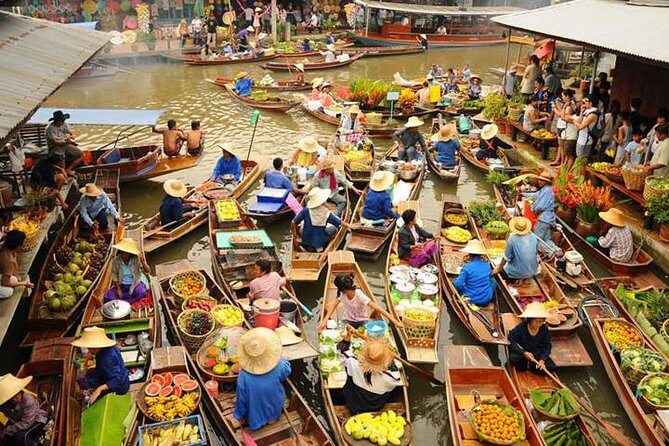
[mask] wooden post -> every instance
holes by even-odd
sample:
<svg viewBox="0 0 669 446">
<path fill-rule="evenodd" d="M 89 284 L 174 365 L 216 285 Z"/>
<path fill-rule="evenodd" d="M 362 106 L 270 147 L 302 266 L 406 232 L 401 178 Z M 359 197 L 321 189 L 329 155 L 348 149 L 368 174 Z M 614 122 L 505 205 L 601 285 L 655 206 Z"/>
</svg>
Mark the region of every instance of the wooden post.
<svg viewBox="0 0 669 446">
<path fill-rule="evenodd" d="M 236 15 L 232 6 L 231 1 L 232 0 L 227 0 L 228 10 L 230 13 L 231 21 L 229 26 L 230 38 L 230 42 L 233 52 L 236 52 L 237 48 L 237 46 L 235 40 L 235 35 L 234 22 L 236 18 Z"/>
<path fill-rule="evenodd" d="M 366 14 L 365 25 L 365 37 L 369 36 L 368 35 L 368 31 L 370 15 L 370 8 L 366 6 L 365 9 Z"/>
<path fill-rule="evenodd" d="M 589 94 L 592 94 L 594 89 L 595 80 L 597 75 L 597 68 L 600 57 L 600 52 L 596 50 L 594 57 L 594 63 L 591 78 L 589 89 Z"/>
<path fill-rule="evenodd" d="M 582 47 L 581 50 L 581 54 L 578 71 L 578 78 L 581 79 L 582 73 L 583 62 L 584 60 L 585 47 Z"/>
<path fill-rule="evenodd" d="M 508 29 L 507 44 L 505 62 L 504 74 L 506 74 L 508 70 L 509 62 L 510 45 L 511 41 L 511 33 L 512 31 L 510 27 Z"/>
<path fill-rule="evenodd" d="M 288 20 L 286 20 L 285 25 L 285 41 L 289 42 L 290 40 L 291 42 L 291 35 L 292 25 L 290 21 Z"/>
<path fill-rule="evenodd" d="M 276 0 L 272 0 L 270 5 L 271 11 L 271 27 L 272 37 L 274 44 L 278 43 L 277 34 L 277 9 Z"/>
</svg>

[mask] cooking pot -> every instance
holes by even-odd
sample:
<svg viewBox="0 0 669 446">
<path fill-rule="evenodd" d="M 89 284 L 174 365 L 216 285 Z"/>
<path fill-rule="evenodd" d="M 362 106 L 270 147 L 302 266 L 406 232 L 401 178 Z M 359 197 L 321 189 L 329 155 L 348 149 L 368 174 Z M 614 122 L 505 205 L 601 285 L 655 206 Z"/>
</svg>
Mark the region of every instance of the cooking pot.
<svg viewBox="0 0 669 446">
<path fill-rule="evenodd" d="M 103 316 L 108 319 L 114 320 L 121 319 L 126 317 L 130 314 L 131 310 L 131 305 L 127 301 L 116 299 L 108 302 L 104 304 L 101 311 Z"/>
<path fill-rule="evenodd" d="M 438 276 L 434 274 L 426 272 L 420 272 L 416 277 L 417 281 L 422 284 L 435 284 L 438 280 Z"/>
<path fill-rule="evenodd" d="M 399 171 L 398 169 L 398 175 L 401 180 L 408 181 L 412 181 L 416 179 L 418 177 L 419 173 L 418 169 L 408 170 L 404 170 L 400 169 Z"/>
<path fill-rule="evenodd" d="M 418 286 L 418 291 L 420 292 L 422 300 L 432 300 L 437 296 L 438 292 L 438 286 L 431 284 L 422 284 Z"/>
</svg>

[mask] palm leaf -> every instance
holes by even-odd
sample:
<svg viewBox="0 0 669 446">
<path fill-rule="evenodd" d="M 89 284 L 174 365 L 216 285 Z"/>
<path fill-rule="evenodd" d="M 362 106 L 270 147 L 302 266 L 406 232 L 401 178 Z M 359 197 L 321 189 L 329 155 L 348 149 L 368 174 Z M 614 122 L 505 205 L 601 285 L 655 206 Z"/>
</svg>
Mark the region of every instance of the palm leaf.
<svg viewBox="0 0 669 446">
<path fill-rule="evenodd" d="M 120 445 L 126 434 L 126 428 L 124 425 L 124 415 L 129 412 L 133 404 L 131 395 L 127 394 L 123 395 L 107 394 L 90 407 L 84 410 L 82 417 L 82 433 L 80 446 L 89 446 Z"/>
</svg>

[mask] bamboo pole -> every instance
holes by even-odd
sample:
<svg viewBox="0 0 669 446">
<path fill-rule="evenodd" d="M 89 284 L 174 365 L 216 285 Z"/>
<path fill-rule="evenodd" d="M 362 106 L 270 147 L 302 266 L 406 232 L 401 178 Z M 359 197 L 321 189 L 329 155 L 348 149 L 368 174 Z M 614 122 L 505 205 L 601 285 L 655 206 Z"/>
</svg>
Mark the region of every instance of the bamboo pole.
<svg viewBox="0 0 669 446">
<path fill-rule="evenodd" d="M 504 73 L 505 75 L 508 71 L 509 61 L 510 49 L 511 39 L 511 35 L 512 31 L 510 27 L 506 29 L 508 29 L 507 43 L 505 61 Z"/>
</svg>

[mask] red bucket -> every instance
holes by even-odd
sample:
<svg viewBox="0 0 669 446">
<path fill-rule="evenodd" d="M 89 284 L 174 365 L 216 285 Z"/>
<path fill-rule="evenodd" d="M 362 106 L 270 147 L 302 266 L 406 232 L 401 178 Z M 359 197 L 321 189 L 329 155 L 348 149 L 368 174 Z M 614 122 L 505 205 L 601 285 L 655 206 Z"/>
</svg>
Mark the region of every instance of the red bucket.
<svg viewBox="0 0 669 446">
<path fill-rule="evenodd" d="M 280 302 L 274 299 L 262 298 L 263 299 L 258 299 L 253 302 L 254 314 L 254 323 L 255 327 L 264 327 L 272 330 L 276 329 L 279 323 L 280 312 Z"/>
</svg>

